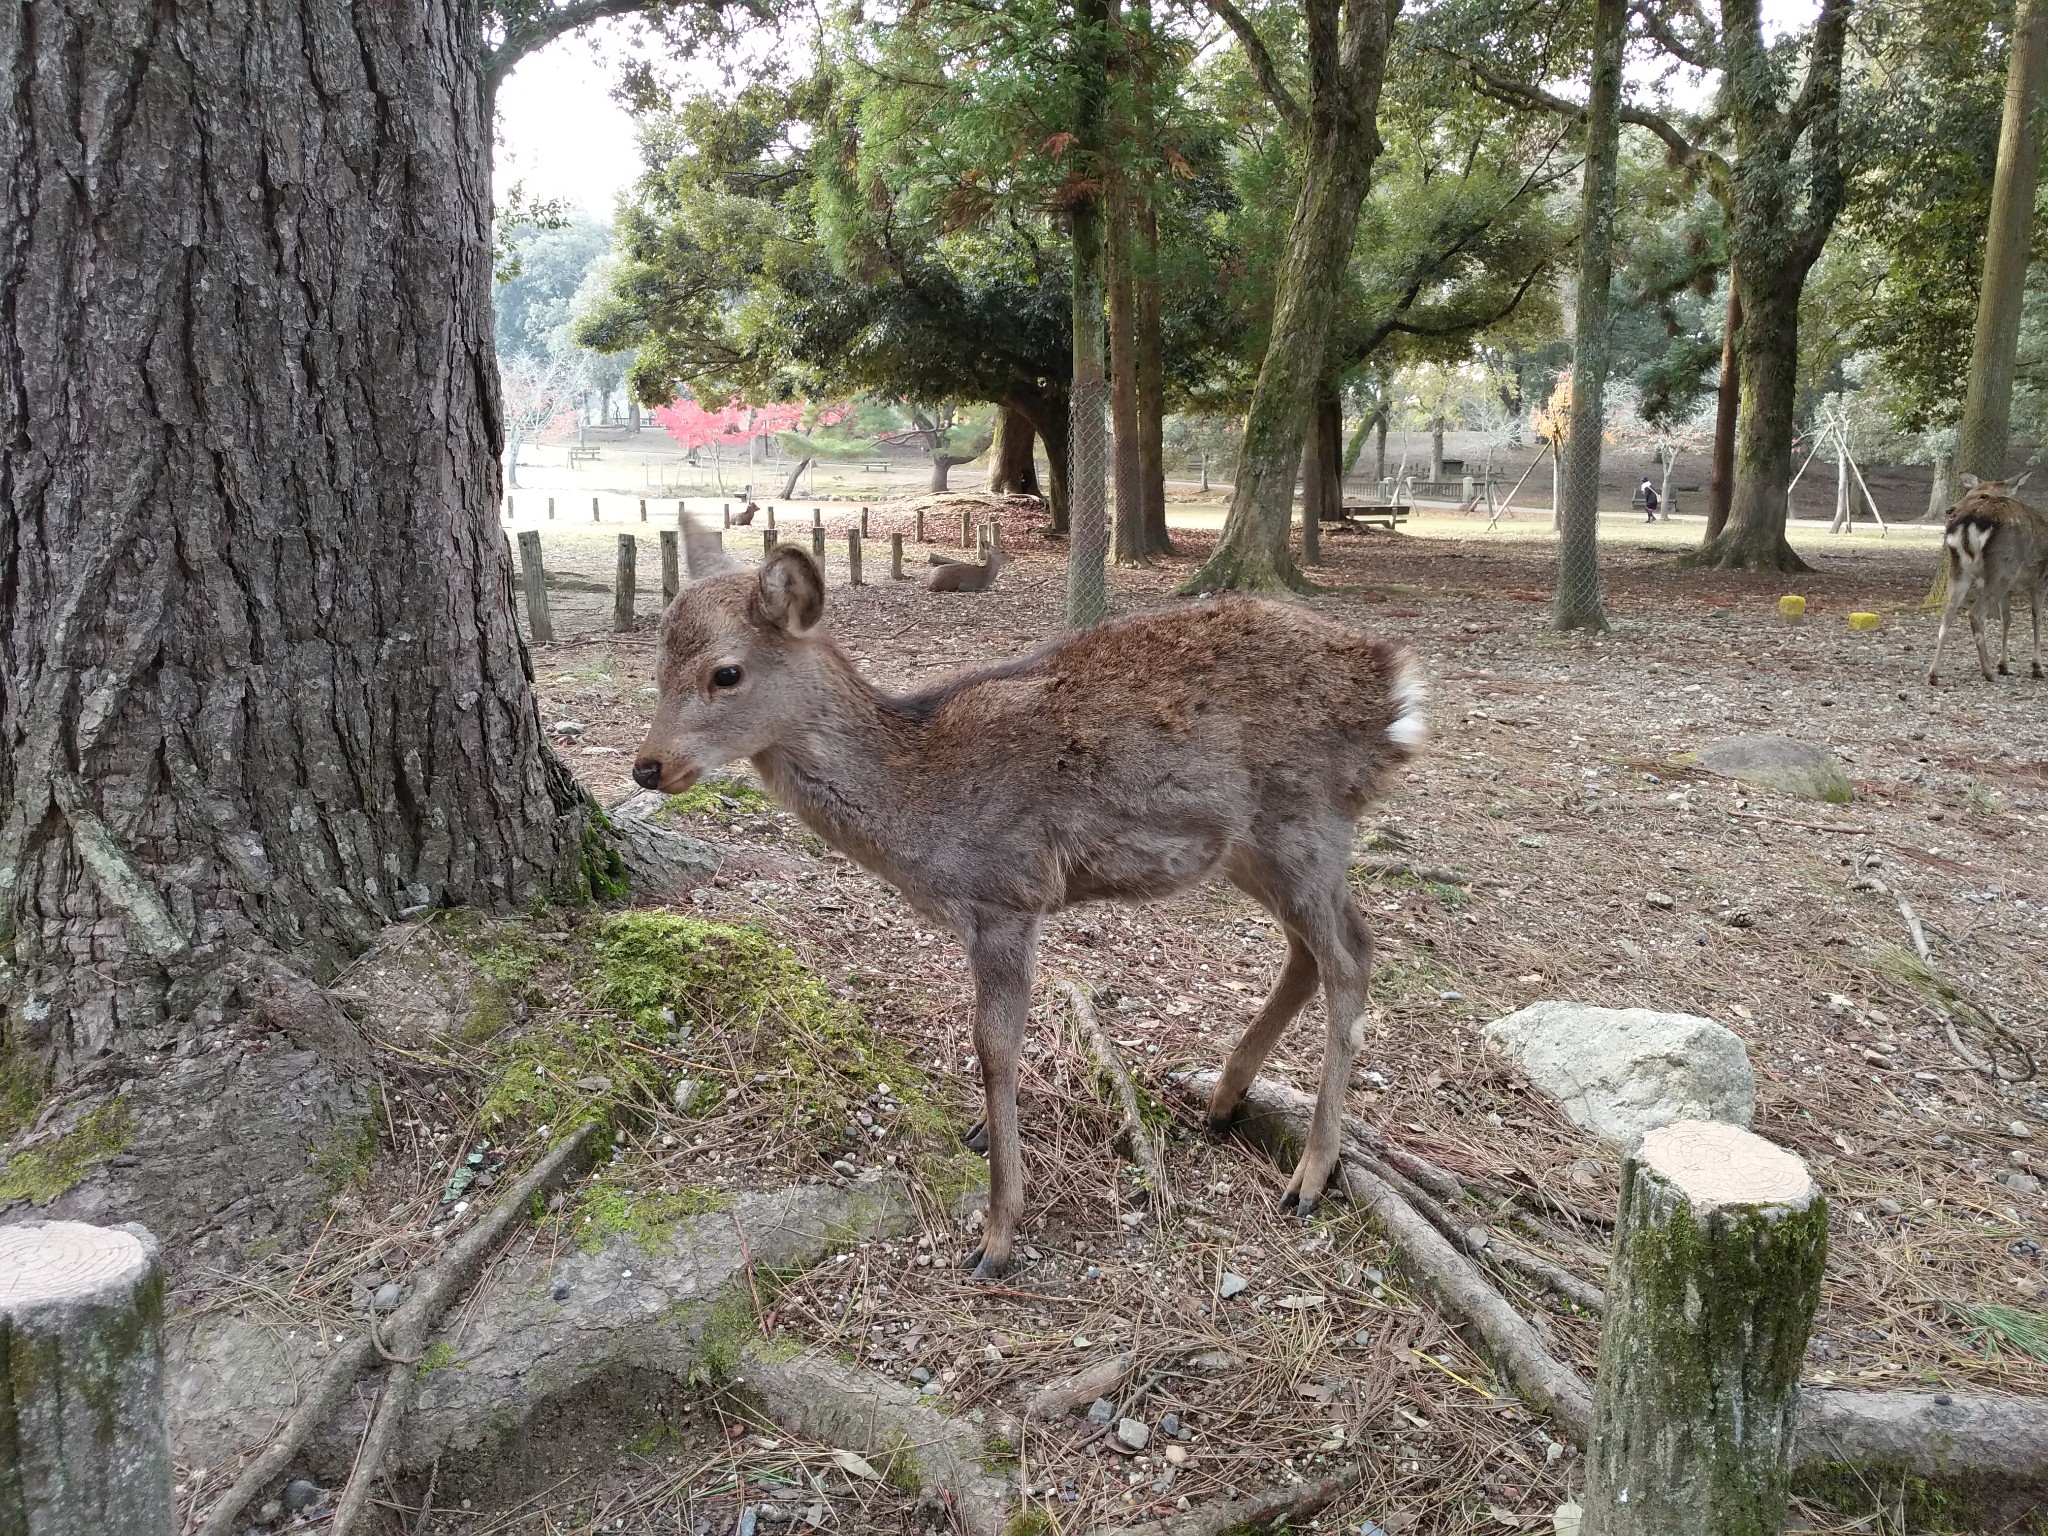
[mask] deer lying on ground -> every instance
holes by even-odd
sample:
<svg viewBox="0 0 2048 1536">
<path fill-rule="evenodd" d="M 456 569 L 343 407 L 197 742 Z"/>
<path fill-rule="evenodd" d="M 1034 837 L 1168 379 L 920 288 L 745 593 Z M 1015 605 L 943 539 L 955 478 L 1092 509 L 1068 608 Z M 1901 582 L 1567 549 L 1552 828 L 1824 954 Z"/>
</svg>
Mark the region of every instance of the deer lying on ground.
<svg viewBox="0 0 2048 1536">
<path fill-rule="evenodd" d="M 733 518 L 733 525 L 741 527 L 751 526 L 758 510 L 758 505 L 750 500 L 741 512 Z"/>
<path fill-rule="evenodd" d="M 1008 1268 L 1023 1209 L 1016 1094 L 1042 918 L 1077 902 L 1161 898 L 1221 872 L 1277 918 L 1288 945 L 1277 983 L 1226 1062 L 1208 1107 L 1211 1126 L 1225 1126 L 1284 1028 L 1322 983 L 1328 1010 L 1322 1077 L 1308 1144 L 1281 1203 L 1306 1215 L 1316 1208 L 1338 1157 L 1340 1118 L 1354 1054 L 1363 1044 L 1373 943 L 1346 879 L 1357 818 L 1423 738 L 1421 675 L 1407 652 L 1289 606 L 1233 597 L 1115 621 L 916 693 L 892 697 L 865 681 L 823 627 L 822 574 L 807 552 L 785 546 L 756 568 L 737 567 L 714 534 L 685 521 L 688 583 L 661 619 L 655 717 L 632 770 L 638 784 L 673 795 L 732 760 L 747 757 L 773 795 L 827 842 L 898 888 L 913 907 L 960 937 L 974 981 L 973 1037 L 985 1092 L 990 1198 L 981 1247 L 966 1260 L 983 1280 Z M 979 786 L 989 813 L 973 819 L 952 814 L 959 784 Z"/>
<path fill-rule="evenodd" d="M 928 579 L 928 589 L 935 592 L 980 592 L 993 588 L 1000 573 L 1010 558 L 1000 547 L 990 550 L 984 562 L 976 563 L 948 559 L 936 565 Z"/>
<path fill-rule="evenodd" d="M 2016 499 L 2026 474 L 2011 481 L 1988 482 L 1965 476 L 1968 489 L 1946 524 L 1942 541 L 1948 569 L 1949 593 L 1927 679 L 1929 686 L 1937 684 L 1941 653 L 1951 621 L 1966 605 L 1984 679 L 1994 679 L 1983 622 L 1988 610 L 2002 619 L 2000 674 L 2009 674 L 2011 607 L 2015 595 L 2030 602 L 2034 639 L 2033 678 L 2043 678 L 2042 629 L 2044 599 L 2048 599 L 2048 514 Z"/>
</svg>

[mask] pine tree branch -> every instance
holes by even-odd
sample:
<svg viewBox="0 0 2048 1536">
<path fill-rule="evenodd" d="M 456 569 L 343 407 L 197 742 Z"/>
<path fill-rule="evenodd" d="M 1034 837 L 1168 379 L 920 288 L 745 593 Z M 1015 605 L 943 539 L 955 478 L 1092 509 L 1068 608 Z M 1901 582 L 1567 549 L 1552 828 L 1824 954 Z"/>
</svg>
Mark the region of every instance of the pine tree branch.
<svg viewBox="0 0 2048 1536">
<path fill-rule="evenodd" d="M 1619 114 L 1622 122 L 1647 129 L 1664 142 L 1678 160 L 1707 172 L 1718 194 L 1727 186 L 1731 169 L 1724 156 L 1693 141 L 1666 117 L 1646 109 L 1623 105 Z M 1497 74 L 1473 58 L 1453 53 L 1448 55 L 1468 69 L 1482 90 L 1502 101 L 1549 112 L 1580 120 L 1586 115 L 1584 105 Z"/>
</svg>

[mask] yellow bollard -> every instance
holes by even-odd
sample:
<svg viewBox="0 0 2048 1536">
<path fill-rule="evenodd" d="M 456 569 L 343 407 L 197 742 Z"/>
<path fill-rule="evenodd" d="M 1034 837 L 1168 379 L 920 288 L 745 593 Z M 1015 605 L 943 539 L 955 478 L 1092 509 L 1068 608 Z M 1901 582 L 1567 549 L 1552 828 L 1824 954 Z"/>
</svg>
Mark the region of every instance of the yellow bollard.
<svg viewBox="0 0 2048 1536">
<path fill-rule="evenodd" d="M 1874 631 L 1880 627 L 1881 620 L 1879 614 L 1861 611 L 1848 613 L 1847 620 L 1848 628 L 1853 631 Z"/>
<path fill-rule="evenodd" d="M 1782 616 L 1788 619 L 1803 619 L 1806 609 L 1806 600 L 1803 596 L 1793 595 L 1781 596 L 1778 602 L 1778 610 Z"/>
</svg>

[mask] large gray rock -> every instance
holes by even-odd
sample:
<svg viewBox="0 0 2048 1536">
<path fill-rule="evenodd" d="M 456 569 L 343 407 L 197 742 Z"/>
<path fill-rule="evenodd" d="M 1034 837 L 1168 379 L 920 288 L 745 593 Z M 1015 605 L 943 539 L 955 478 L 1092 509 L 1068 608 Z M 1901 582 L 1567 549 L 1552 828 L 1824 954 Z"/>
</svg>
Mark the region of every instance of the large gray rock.
<svg viewBox="0 0 2048 1536">
<path fill-rule="evenodd" d="M 1535 1085 L 1554 1098 L 1574 1124 L 1629 1150 L 1650 1130 L 1681 1120 L 1705 1118 L 1749 1128 L 1755 1109 L 1755 1077 L 1740 1038 L 1721 1025 L 1705 1017 L 1640 1009 L 1612 1009 L 1559 1001 L 1536 1002 L 1487 1026 L 1485 1045 L 1515 1061 Z"/>
<path fill-rule="evenodd" d="M 1698 766 L 1715 775 L 1802 798 L 1845 804 L 1854 800 L 1854 790 L 1841 762 L 1826 750 L 1782 736 L 1728 737 L 1704 744 L 1695 755 Z"/>
<path fill-rule="evenodd" d="M 683 832 L 668 813 L 668 796 L 642 790 L 607 811 L 626 869 L 634 901 L 661 902 L 677 898 L 710 880 L 719 868 L 720 854 L 712 845 Z"/>
</svg>

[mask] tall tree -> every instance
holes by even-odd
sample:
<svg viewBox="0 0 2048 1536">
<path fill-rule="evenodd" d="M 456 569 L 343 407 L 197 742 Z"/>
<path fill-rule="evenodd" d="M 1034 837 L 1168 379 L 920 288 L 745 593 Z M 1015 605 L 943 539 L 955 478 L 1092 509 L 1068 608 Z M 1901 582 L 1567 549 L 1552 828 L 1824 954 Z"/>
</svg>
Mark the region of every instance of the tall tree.
<svg viewBox="0 0 2048 1536">
<path fill-rule="evenodd" d="M 1108 109 L 1110 57 L 1109 0 L 1076 0 L 1074 15 L 1076 109 L 1073 134 L 1074 166 L 1058 196 L 1068 224 L 1072 259 L 1071 297 L 1072 377 L 1070 400 L 1069 484 L 1070 514 L 1066 614 L 1070 628 L 1097 624 L 1107 612 L 1106 438 L 1105 430 L 1107 342 L 1103 280 L 1104 234 L 1102 195 L 1108 159 Z"/>
<path fill-rule="evenodd" d="M 2008 446 L 2011 403 L 2039 167 L 2041 125 L 2038 119 L 2048 67 L 2048 0 L 2019 0 L 2009 63 L 2002 126 L 1986 240 L 1983 273 L 1955 463 L 1957 471 L 1995 480 L 2003 475 Z"/>
<path fill-rule="evenodd" d="M 1331 303 L 1350 258 L 1359 212 L 1381 145 L 1375 120 L 1400 0 L 1299 0 L 1306 104 L 1285 83 L 1267 39 L 1232 0 L 1208 0 L 1210 8 L 1231 28 L 1258 83 L 1301 149 L 1301 182 L 1274 288 L 1273 317 L 1244 429 L 1230 508 L 1215 552 L 1182 590 L 1296 588 L 1305 585 L 1288 548 L 1294 489 L 1314 394 L 1323 374 Z"/>
<path fill-rule="evenodd" d="M 1627 0 L 1596 0 L 1590 66 L 1576 302 L 1572 420 L 1563 455 L 1560 505 L 1558 509 L 1559 561 L 1551 624 L 1559 630 L 1608 629 L 1602 600 L 1597 538 L 1599 483 L 1605 421 L 1605 387 L 1609 364 L 1609 318 L 1619 142 L 1622 58 L 1627 26 Z"/>
<path fill-rule="evenodd" d="M 0 584 L 8 594 L 0 669 L 0 1030 L 8 1056 L 65 1075 L 105 1050 L 139 1060 L 196 1019 L 244 1011 L 331 975 L 400 912 L 458 902 L 505 908 L 578 887 L 587 801 L 546 746 L 510 601 L 511 570 L 497 516 L 502 435 L 491 334 L 490 86 L 520 54 L 589 15 L 536 5 L 494 51 L 472 4 L 207 6 L 175 0 L 26 0 L 0 26 L 5 247 L 0 368 Z"/>
<path fill-rule="evenodd" d="M 1139 370 L 1140 335 L 1134 253 L 1134 213 L 1128 188 L 1111 199 L 1108 223 L 1109 319 L 1113 445 L 1114 520 L 1112 530 L 1112 556 L 1119 565 L 1148 564 L 1141 454 Z"/>
</svg>

